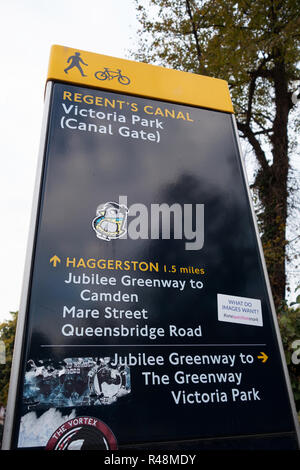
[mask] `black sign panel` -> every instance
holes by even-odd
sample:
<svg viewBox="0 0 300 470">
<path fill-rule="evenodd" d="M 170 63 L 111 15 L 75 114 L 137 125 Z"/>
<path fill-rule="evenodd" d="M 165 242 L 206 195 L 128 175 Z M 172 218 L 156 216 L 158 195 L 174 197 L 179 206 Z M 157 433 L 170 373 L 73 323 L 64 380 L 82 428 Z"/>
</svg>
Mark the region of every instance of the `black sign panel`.
<svg viewBox="0 0 300 470">
<path fill-rule="evenodd" d="M 231 116 L 225 113 L 56 83 L 52 91 L 31 283 L 27 317 L 24 367 L 21 374 L 14 439 L 14 447 L 62 449 L 153 447 L 163 442 L 168 449 L 183 440 L 188 447 L 195 440 L 220 438 L 270 434 L 287 439 L 287 447 L 296 447 L 294 423 L 264 275 Z"/>
</svg>

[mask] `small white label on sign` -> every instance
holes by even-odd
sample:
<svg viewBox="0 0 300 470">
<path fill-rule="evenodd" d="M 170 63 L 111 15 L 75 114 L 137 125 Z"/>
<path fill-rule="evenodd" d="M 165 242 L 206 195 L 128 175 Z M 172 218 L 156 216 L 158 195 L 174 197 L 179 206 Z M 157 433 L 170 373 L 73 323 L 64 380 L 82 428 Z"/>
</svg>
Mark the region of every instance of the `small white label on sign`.
<svg viewBox="0 0 300 470">
<path fill-rule="evenodd" d="M 218 320 L 228 322 L 257 326 L 263 326 L 261 303 L 260 299 L 255 299 L 222 294 L 217 294 L 218 306 Z"/>
</svg>

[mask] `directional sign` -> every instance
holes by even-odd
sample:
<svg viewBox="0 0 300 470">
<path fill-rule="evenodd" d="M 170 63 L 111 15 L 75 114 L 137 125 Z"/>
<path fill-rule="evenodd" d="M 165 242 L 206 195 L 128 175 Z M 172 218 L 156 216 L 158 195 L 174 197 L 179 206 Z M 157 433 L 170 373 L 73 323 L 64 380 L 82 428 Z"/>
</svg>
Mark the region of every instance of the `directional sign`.
<svg viewBox="0 0 300 470">
<path fill-rule="evenodd" d="M 262 360 L 263 364 L 264 363 L 267 361 L 268 357 L 264 352 L 261 352 L 261 355 L 257 356 L 257 358 Z"/>
<path fill-rule="evenodd" d="M 52 263 L 53 267 L 56 267 L 58 263 L 62 262 L 61 261 L 60 258 L 56 255 L 55 255 L 51 258 L 50 259 L 50 263 Z"/>
<path fill-rule="evenodd" d="M 298 445 L 295 410 L 264 262 L 242 161 L 228 87 L 224 81 L 56 46 L 51 54 L 46 95 L 45 118 L 35 202 L 14 362 L 4 443 L 6 448 L 57 449 L 159 449 L 172 450 L 243 448 L 296 449 Z"/>
</svg>

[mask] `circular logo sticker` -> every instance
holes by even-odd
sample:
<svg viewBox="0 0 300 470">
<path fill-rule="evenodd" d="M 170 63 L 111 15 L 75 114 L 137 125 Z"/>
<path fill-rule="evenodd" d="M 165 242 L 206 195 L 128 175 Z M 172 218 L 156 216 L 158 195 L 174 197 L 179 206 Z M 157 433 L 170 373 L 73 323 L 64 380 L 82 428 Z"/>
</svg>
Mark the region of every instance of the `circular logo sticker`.
<svg viewBox="0 0 300 470">
<path fill-rule="evenodd" d="M 81 416 L 65 422 L 53 433 L 46 446 L 46 450 L 117 450 L 117 442 L 115 436 L 107 425 L 101 421 L 95 418 Z"/>
</svg>

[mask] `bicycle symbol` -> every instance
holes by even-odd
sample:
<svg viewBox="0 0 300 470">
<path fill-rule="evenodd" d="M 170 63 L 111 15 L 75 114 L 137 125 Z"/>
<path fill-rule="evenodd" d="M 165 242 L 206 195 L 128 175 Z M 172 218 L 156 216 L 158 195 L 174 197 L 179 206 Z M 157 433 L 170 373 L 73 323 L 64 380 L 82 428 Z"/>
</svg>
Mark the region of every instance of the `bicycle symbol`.
<svg viewBox="0 0 300 470">
<path fill-rule="evenodd" d="M 127 76 L 123 75 L 122 74 L 120 69 L 117 69 L 117 71 L 110 70 L 109 68 L 105 67 L 103 71 L 102 70 L 95 72 L 95 77 L 99 80 L 111 80 L 115 78 L 118 78 L 119 83 L 123 85 L 128 85 L 130 84 L 130 80 Z"/>
</svg>

